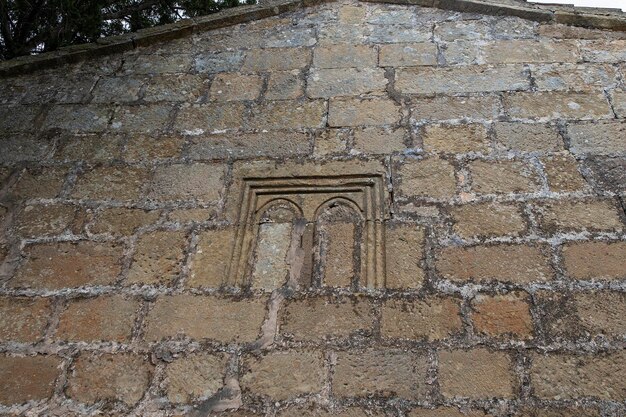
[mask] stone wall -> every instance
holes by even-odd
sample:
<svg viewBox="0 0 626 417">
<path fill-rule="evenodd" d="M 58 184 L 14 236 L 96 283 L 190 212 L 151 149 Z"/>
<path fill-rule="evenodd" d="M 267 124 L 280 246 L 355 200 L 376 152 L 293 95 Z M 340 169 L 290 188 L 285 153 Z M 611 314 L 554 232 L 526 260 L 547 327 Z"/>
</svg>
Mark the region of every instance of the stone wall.
<svg viewBox="0 0 626 417">
<path fill-rule="evenodd" d="M 0 310 L 0 415 L 119 415 L 338 416 L 452 417 L 473 416 L 625 416 L 626 410 L 626 34 L 412 6 L 335 2 L 66 66 L 0 80 L 0 218 L 2 222 Z"/>
</svg>

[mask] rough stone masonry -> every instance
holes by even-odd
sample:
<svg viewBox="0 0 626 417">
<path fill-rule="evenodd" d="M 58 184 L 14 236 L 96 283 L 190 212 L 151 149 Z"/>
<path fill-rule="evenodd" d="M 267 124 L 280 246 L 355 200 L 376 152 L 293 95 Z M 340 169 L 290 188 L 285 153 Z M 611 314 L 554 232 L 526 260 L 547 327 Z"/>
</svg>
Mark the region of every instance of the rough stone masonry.
<svg viewBox="0 0 626 417">
<path fill-rule="evenodd" d="M 195 31 L 160 42 L 108 54 L 0 79 L 0 416 L 181 416 L 506 417 L 625 417 L 626 400 L 626 32 L 583 28 L 511 16 L 343 0 L 304 7 L 231 26 Z M 110 39 L 93 48 L 107 52 L 126 41 Z M 71 49 L 42 58 L 46 63 L 72 56 Z"/>
</svg>

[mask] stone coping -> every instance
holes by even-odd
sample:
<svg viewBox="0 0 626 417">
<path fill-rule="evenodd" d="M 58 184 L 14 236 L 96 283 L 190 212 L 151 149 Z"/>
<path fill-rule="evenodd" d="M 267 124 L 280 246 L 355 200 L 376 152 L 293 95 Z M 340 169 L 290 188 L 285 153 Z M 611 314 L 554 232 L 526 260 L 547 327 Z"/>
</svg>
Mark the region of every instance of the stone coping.
<svg viewBox="0 0 626 417">
<path fill-rule="evenodd" d="M 20 57 L 0 63 L 0 77 L 14 76 L 70 63 L 75 63 L 94 57 L 124 52 L 140 47 L 187 36 L 191 34 L 234 25 L 277 15 L 334 0 L 260 0 L 260 4 L 229 9 L 213 14 L 196 18 L 187 19 L 174 23 L 145 29 L 122 35 L 102 38 L 93 43 L 68 46 L 51 52 L 35 55 Z M 595 29 L 618 31 L 626 31 L 626 14 L 619 9 L 575 7 L 571 5 L 535 4 L 518 0 L 361 0 L 359 1 L 412 5 L 464 12 L 476 13 L 499 16 L 513 16 L 544 23 L 558 23 Z"/>
</svg>

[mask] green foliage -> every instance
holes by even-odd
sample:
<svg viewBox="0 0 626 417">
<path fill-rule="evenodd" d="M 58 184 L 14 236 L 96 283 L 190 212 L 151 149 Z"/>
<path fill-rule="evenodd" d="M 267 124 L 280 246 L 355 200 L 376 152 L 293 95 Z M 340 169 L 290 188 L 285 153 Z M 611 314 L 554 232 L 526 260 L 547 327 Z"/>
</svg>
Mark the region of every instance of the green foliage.
<svg viewBox="0 0 626 417">
<path fill-rule="evenodd" d="M 205 15 L 242 4 L 239 0 L 59 0 L 0 0 L 0 59 L 8 59 L 22 55 L 51 51 L 63 46 L 94 41 L 100 37 L 120 34 L 148 27 L 175 22 L 183 18 Z M 254 4 L 256 0 L 244 0 L 246 4 Z"/>
</svg>

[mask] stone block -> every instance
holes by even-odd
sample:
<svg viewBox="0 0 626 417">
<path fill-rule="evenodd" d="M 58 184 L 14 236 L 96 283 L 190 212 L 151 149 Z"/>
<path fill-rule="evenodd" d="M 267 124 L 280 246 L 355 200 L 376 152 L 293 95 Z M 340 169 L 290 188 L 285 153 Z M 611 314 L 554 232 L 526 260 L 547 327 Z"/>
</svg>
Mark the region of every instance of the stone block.
<svg viewBox="0 0 626 417">
<path fill-rule="evenodd" d="M 415 224 L 406 222 L 398 222 L 392 223 L 388 222 L 386 225 L 385 246 L 386 266 L 386 288 L 402 289 L 409 288 L 420 288 L 425 278 L 425 274 L 421 265 L 421 261 L 424 255 L 425 235 L 425 230 L 421 227 Z"/>
<path fill-rule="evenodd" d="M 138 237 L 135 248 L 131 265 L 125 282 L 129 285 L 137 284 L 160 285 L 171 285 L 179 276 L 188 243 L 188 238 L 184 231 L 170 231 L 162 230 L 144 234 Z"/>
<path fill-rule="evenodd" d="M 493 296 L 482 294 L 477 295 L 472 301 L 472 319 L 476 333 L 482 334 L 492 337 L 532 338 L 533 334 L 533 324 L 528 297 L 522 293 L 510 293 L 505 295 L 495 295 Z"/>
<path fill-rule="evenodd" d="M 393 349 L 380 350 L 376 349 L 338 352 L 332 384 L 333 393 L 340 398 L 353 397 L 390 397 L 411 400 L 425 399 L 427 393 L 426 376 L 428 365 L 425 355 Z"/>
<path fill-rule="evenodd" d="M 399 195 L 409 197 L 417 197 L 444 200 L 450 199 L 454 197 L 456 193 L 456 182 L 454 166 L 446 160 L 434 157 L 419 160 L 408 159 L 398 168 L 398 189 Z"/>
<path fill-rule="evenodd" d="M 136 300 L 118 295 L 111 296 L 99 296 L 94 298 L 71 300 L 66 309 L 61 313 L 58 326 L 55 335 L 56 339 L 66 341 L 80 341 L 89 342 L 100 341 L 129 342 L 137 313 L 141 304 Z"/>
<path fill-rule="evenodd" d="M 213 79 L 209 92 L 209 100 L 220 101 L 228 101 L 255 100 L 259 98 L 263 84 L 263 79 L 257 75 L 244 75 L 236 73 L 222 73 L 216 75 Z"/>
<path fill-rule="evenodd" d="M 102 354 L 85 352 L 77 358 L 69 375 L 67 391 L 68 396 L 76 401 L 87 404 L 94 404 L 100 401 L 112 401 L 121 402 L 128 406 L 132 406 L 138 403 L 143 396 L 151 381 L 154 367 L 140 355 L 132 354 Z"/>
<path fill-rule="evenodd" d="M 279 351 L 266 354 L 259 358 L 250 358 L 245 361 L 244 366 L 248 370 L 241 378 L 241 383 L 243 390 L 255 395 L 265 396 L 277 401 L 290 399 L 299 396 L 316 393 L 321 391 L 327 372 L 324 368 L 323 357 L 320 352 L 296 351 L 283 352 Z"/>
<path fill-rule="evenodd" d="M 508 353 L 499 351 L 493 352 L 483 348 L 478 348 L 470 350 L 439 351 L 439 381 L 442 395 L 447 399 L 458 398 L 481 399 L 494 398 L 511 398 L 515 396 L 516 378 L 513 372 L 513 363 Z"/>
<path fill-rule="evenodd" d="M 490 246 L 458 247 L 448 247 L 441 250 L 436 261 L 436 268 L 443 278 L 456 282 L 472 281 L 476 282 L 501 281 L 522 284 L 532 282 L 541 282 L 549 280 L 553 277 L 553 272 L 550 266 L 550 256 L 546 247 L 537 246 L 499 244 Z"/>
<path fill-rule="evenodd" d="M 352 96 L 364 94 L 379 93 L 384 91 L 388 81 L 385 77 L 383 69 L 377 68 L 335 68 L 331 69 L 312 69 L 308 74 L 306 92 L 309 97 L 314 98 L 328 98 L 342 96 Z"/>
<path fill-rule="evenodd" d="M 568 125 L 567 132 L 570 139 L 570 151 L 576 155 L 626 155 L 626 122 L 614 121 L 616 122 L 605 122 L 573 124 Z"/>
<path fill-rule="evenodd" d="M 518 161 L 492 161 L 476 160 L 469 163 L 469 170 L 471 177 L 473 191 L 482 194 L 530 193 L 540 190 L 540 182 L 538 174 L 532 166 L 524 162 Z"/>
<path fill-rule="evenodd" d="M 371 304 L 365 299 L 342 298 L 338 299 L 321 297 L 290 301 L 282 311 L 280 328 L 282 333 L 296 340 L 309 340 L 345 338 L 355 334 L 371 334 L 373 323 L 373 312 Z"/>
<path fill-rule="evenodd" d="M 27 343 L 34 343 L 43 337 L 49 318 L 52 313 L 52 304 L 50 299 L 46 298 L 24 298 L 0 297 L 0 340 Z"/>
<path fill-rule="evenodd" d="M 592 241 L 590 242 L 570 243 L 565 245 L 562 249 L 563 261 L 567 275 L 574 279 L 583 280 L 618 280 L 626 278 L 626 242 L 621 241 L 613 242 Z"/>
<path fill-rule="evenodd" d="M 442 340 L 461 332 L 462 330 L 459 302 L 451 298 L 432 297 L 422 300 L 409 301 L 401 300 L 389 300 L 382 305 L 381 334 L 384 338 L 397 339 L 411 339 L 433 341 Z"/>
<path fill-rule="evenodd" d="M 508 65 L 506 66 L 463 66 L 443 68 L 427 67 L 417 67 L 397 69 L 395 76 L 395 87 L 399 92 L 407 94 L 441 94 L 509 91 L 521 91 L 530 89 L 530 78 L 523 66 L 519 65 Z"/>
<path fill-rule="evenodd" d="M 556 152 L 563 149 L 563 140 L 559 134 L 556 126 L 544 124 L 528 124 L 505 122 L 496 122 L 494 126 L 497 142 L 507 150 L 519 152 L 540 153 Z"/>
<path fill-rule="evenodd" d="M 148 314 L 146 321 L 145 337 L 147 341 L 157 341 L 166 338 L 185 336 L 197 340 L 209 339 L 224 343 L 247 343 L 255 341 L 259 335 L 265 316 L 265 310 L 266 298 L 237 300 L 210 296 L 175 295 L 158 297 L 155 303 Z"/>
<path fill-rule="evenodd" d="M 1 355 L 0 358 L 0 403 L 9 406 L 13 404 L 21 404 L 31 401 L 38 401 L 45 400 L 51 397 L 53 393 L 56 379 L 59 378 L 61 361 L 58 357 L 50 355 L 24 356 L 25 357 Z"/>
<path fill-rule="evenodd" d="M 98 166 L 79 175 L 73 190 L 71 194 L 73 198 L 92 200 L 111 200 L 126 201 L 137 200 L 143 194 L 143 190 L 150 179 L 151 174 L 147 169 L 138 167 L 106 166 Z"/>
<path fill-rule="evenodd" d="M 273 48 L 270 52 L 264 49 L 254 49 L 247 52 L 245 58 L 241 72 L 247 72 L 276 71 L 281 71 L 304 68 L 310 64 L 312 54 L 310 49 L 300 48 Z M 229 70 L 224 68 L 223 71 Z"/>
<path fill-rule="evenodd" d="M 603 354 L 593 357 L 586 355 L 582 356 L 553 354 L 537 355 L 533 358 L 530 375 L 535 395 L 542 399 L 557 399 L 561 400 L 593 397 L 603 400 L 620 400 L 626 388 L 626 380 L 622 377 L 626 371 L 626 356 L 622 350 L 613 353 Z"/>
<path fill-rule="evenodd" d="M 425 125 L 421 133 L 421 136 L 424 150 L 428 152 L 447 153 L 457 154 L 473 152 L 486 153 L 489 149 L 489 141 L 486 128 L 480 124 L 464 124 L 460 125 Z"/>
<path fill-rule="evenodd" d="M 358 126 L 370 126 L 395 124 L 399 122 L 401 117 L 400 106 L 392 100 L 383 98 L 366 99 L 362 100 L 345 98 L 347 99 L 330 99 L 328 123 L 331 127 Z"/>
<path fill-rule="evenodd" d="M 434 43 L 426 42 L 421 43 L 393 44 L 379 45 L 379 61 L 378 65 L 382 67 L 401 67 L 424 66 L 432 66 L 437 65 L 437 48 Z"/>
<path fill-rule="evenodd" d="M 456 234 L 465 239 L 480 237 L 511 236 L 518 236 L 526 230 L 526 223 L 519 207 L 513 205 L 509 205 L 494 203 L 480 203 L 478 204 L 469 204 L 451 207 L 450 211 L 454 224 L 453 229 Z"/>
<path fill-rule="evenodd" d="M 110 285 L 116 281 L 121 270 L 122 247 L 115 244 L 84 241 L 76 243 L 67 242 L 31 244 L 24 249 L 26 259 L 16 272 L 14 277 L 10 282 L 10 287 L 57 290 L 64 288 L 97 285 Z"/>
<path fill-rule="evenodd" d="M 507 113 L 513 120 L 526 120 L 547 121 L 557 119 L 579 119 L 584 120 L 613 118 L 607 99 L 603 94 L 591 93 L 561 92 L 535 92 L 531 93 L 512 93 L 504 96 L 504 106 Z"/>
<path fill-rule="evenodd" d="M 148 194 L 148 197 L 157 201 L 172 201 L 188 200 L 214 203 L 220 198 L 224 184 L 225 167 L 221 164 L 210 164 L 194 163 L 192 164 L 177 164 L 166 166 L 161 166 L 156 169 Z"/>
<path fill-rule="evenodd" d="M 378 56 L 378 52 L 374 47 L 367 45 L 360 45 L 339 44 L 331 46 L 318 46 L 314 49 L 313 56 L 313 67 L 321 69 L 338 68 L 369 68 L 377 66 Z"/>
<path fill-rule="evenodd" d="M 599 232 L 601 231 L 610 232 L 621 231 L 624 227 L 621 221 L 617 205 L 615 201 L 611 200 L 595 200 L 591 201 L 569 200 L 559 200 L 561 201 L 547 202 L 542 204 L 537 207 L 540 227 L 549 234 L 589 231 L 587 232 Z"/>
<path fill-rule="evenodd" d="M 222 388 L 224 376 L 228 362 L 227 357 L 223 354 L 192 353 L 174 360 L 168 364 L 165 373 L 165 383 L 168 401 L 177 404 L 186 404 L 201 400 L 205 400 L 215 394 Z"/>
</svg>

